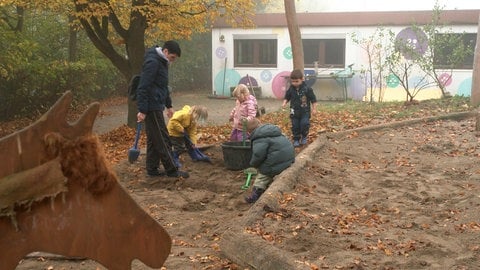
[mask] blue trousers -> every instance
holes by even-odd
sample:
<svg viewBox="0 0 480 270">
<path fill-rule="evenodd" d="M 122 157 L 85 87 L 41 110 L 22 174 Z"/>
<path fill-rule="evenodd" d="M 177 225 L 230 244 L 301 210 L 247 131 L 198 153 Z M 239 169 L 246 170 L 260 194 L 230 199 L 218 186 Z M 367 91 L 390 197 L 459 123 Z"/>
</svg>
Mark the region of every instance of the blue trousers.
<svg viewBox="0 0 480 270">
<path fill-rule="evenodd" d="M 292 115 L 290 116 L 292 125 L 291 128 L 293 139 L 294 140 L 299 140 L 302 138 L 307 138 L 308 134 L 309 134 L 310 122 L 310 115 L 308 114 L 302 114 L 304 115 L 296 116 Z"/>
</svg>

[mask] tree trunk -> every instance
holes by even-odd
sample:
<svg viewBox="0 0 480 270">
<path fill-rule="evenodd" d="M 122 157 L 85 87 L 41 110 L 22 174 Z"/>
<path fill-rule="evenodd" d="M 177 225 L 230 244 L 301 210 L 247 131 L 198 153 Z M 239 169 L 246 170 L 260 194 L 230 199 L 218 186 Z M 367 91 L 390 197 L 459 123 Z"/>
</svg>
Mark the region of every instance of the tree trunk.
<svg viewBox="0 0 480 270">
<path fill-rule="evenodd" d="M 72 24 L 73 20 L 76 19 L 72 16 L 69 16 L 69 48 L 68 46 L 69 60 L 71 62 L 73 62 L 77 60 L 77 39 L 78 41 L 77 35 L 77 31 L 73 25 Z"/>
<path fill-rule="evenodd" d="M 130 27 L 128 30 L 128 38 L 125 39 L 129 66 L 129 72 L 126 76 L 127 82 L 128 83 L 134 75 L 141 73 L 144 58 L 145 50 L 146 50 L 144 42 L 145 38 L 145 30 L 147 26 L 146 18 L 139 13 L 135 11 L 132 13 L 133 18 L 131 22 Z M 136 103 L 128 99 L 127 125 L 132 128 L 136 127 L 137 117 L 137 107 Z"/>
<path fill-rule="evenodd" d="M 97 49 L 110 60 L 113 65 L 117 68 L 124 77 L 127 84 L 129 83 L 133 75 L 141 73 L 141 71 L 145 49 L 145 31 L 147 27 L 147 21 L 145 16 L 140 13 L 136 8 L 132 10 L 130 20 L 130 24 L 128 29 L 124 29 L 119 19 L 113 12 L 100 18 L 93 17 L 89 18 L 80 18 L 80 21 L 87 35 Z M 128 100 L 128 110 L 126 122 L 131 127 L 136 127 L 136 116 L 137 112 L 136 103 Z M 119 37 L 113 40 L 109 35 L 110 28 L 114 28 Z M 125 53 L 119 53 L 113 45 L 125 45 Z M 81 11 L 87 7 L 80 3 L 75 3 L 76 11 Z M 134 1 L 136 6 L 144 5 L 144 1 Z M 127 88 L 124 92 L 127 93 Z"/>
<path fill-rule="evenodd" d="M 25 8 L 20 6 L 18 6 L 16 7 L 17 13 L 17 18 L 18 18 L 16 26 L 14 30 L 17 32 L 23 32 L 24 25 L 25 19 Z"/>
<path fill-rule="evenodd" d="M 477 34 L 476 45 L 474 55 L 474 61 L 472 77 L 471 101 L 471 105 L 475 107 L 476 107 L 480 105 L 480 17 L 479 15 L 479 20 Z"/>
<path fill-rule="evenodd" d="M 289 32 L 292 51 L 293 57 L 293 65 L 294 69 L 299 69 L 304 71 L 304 57 L 303 46 L 300 29 L 297 20 L 295 4 L 294 0 L 284 0 L 285 11 L 288 28 Z"/>
</svg>

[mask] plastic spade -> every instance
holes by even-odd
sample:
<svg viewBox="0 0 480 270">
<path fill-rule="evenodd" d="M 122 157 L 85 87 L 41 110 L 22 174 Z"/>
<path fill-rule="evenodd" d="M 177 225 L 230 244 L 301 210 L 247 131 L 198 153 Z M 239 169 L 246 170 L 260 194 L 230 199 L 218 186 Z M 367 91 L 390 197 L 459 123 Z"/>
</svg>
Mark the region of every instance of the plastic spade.
<svg viewBox="0 0 480 270">
<path fill-rule="evenodd" d="M 141 129 L 141 122 L 138 122 L 136 132 L 135 139 L 133 147 L 129 149 L 128 154 L 128 161 L 131 163 L 135 162 L 138 158 L 140 154 L 140 150 L 138 148 L 138 143 L 140 135 Z"/>
<path fill-rule="evenodd" d="M 248 168 L 244 170 L 244 172 L 247 176 L 247 177 L 245 184 L 240 188 L 244 190 L 245 190 L 249 188 L 251 180 L 252 175 L 253 175 L 257 174 L 257 170 L 254 168 Z"/>
</svg>

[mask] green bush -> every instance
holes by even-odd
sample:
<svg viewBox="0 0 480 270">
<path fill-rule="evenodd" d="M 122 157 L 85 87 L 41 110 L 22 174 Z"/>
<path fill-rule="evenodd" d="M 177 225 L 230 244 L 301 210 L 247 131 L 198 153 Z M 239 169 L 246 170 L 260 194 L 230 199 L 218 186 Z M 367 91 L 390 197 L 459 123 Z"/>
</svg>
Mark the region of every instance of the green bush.
<svg viewBox="0 0 480 270">
<path fill-rule="evenodd" d="M 74 104 L 84 104 L 89 103 L 93 100 L 103 99 L 117 93 L 117 89 L 124 89 L 125 82 L 110 62 L 93 46 L 84 33 L 78 31 L 75 49 L 77 53 L 77 61 L 67 61 L 69 54 L 69 29 L 65 19 L 60 15 L 46 11 L 40 12 L 27 12 L 25 16 L 25 26 L 22 31 L 13 31 L 7 24 L 0 22 L 0 121 L 10 120 L 16 117 L 25 117 L 34 118 L 47 111 L 65 91 L 72 91 L 74 95 Z"/>
<path fill-rule="evenodd" d="M 39 62 L 30 63 L 17 67 L 9 79 L 0 85 L 0 121 L 10 120 L 15 117 L 34 117 L 45 112 L 65 91 L 72 91 L 74 94 L 74 103 L 79 104 L 89 103 L 93 100 L 102 99 L 113 94 L 118 87 L 117 83 L 119 76 L 113 67 L 101 63 L 89 62 L 90 63 L 80 61 L 72 63 L 56 61 L 45 63 L 38 61 Z"/>
</svg>

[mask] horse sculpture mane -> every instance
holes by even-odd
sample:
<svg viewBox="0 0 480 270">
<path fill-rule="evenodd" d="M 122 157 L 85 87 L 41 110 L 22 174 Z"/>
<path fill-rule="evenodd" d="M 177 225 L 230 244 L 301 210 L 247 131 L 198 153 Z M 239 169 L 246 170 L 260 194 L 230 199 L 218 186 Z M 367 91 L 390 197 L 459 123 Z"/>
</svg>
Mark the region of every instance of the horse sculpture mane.
<svg viewBox="0 0 480 270">
<path fill-rule="evenodd" d="M 72 93 L 66 92 L 50 110 L 35 123 L 24 129 L 0 139 L 0 150 L 8 155 L 0 156 L 0 250 L 0 269 L 14 269 L 24 256 L 35 251 L 49 252 L 66 256 L 91 258 L 110 269 L 130 269 L 132 260 L 138 259 L 151 267 L 161 267 L 171 250 L 171 239 L 167 232 L 134 201 L 120 185 L 115 174 L 109 167 L 97 137 L 92 132 L 93 123 L 99 109 L 99 103 L 91 104 L 77 122 L 71 125 L 66 122 L 67 109 L 72 99 Z"/>
<path fill-rule="evenodd" d="M 117 180 L 113 171 L 109 168 L 97 137 L 93 135 L 86 135 L 72 140 L 68 140 L 58 133 L 47 133 L 44 138 L 46 148 L 47 156 L 54 158 L 59 157 L 63 175 L 69 179 L 77 182 L 90 192 L 94 194 L 99 194 L 108 191 Z"/>
</svg>

